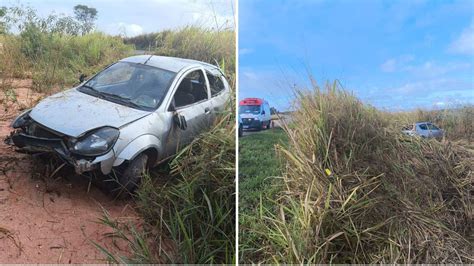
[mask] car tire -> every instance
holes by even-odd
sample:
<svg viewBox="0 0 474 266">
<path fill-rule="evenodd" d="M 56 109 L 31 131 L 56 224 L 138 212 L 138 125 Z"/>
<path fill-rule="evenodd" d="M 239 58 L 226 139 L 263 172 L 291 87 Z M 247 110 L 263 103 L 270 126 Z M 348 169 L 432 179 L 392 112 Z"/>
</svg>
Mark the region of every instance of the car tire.
<svg viewBox="0 0 474 266">
<path fill-rule="evenodd" d="M 238 137 L 242 137 L 243 135 L 243 128 L 241 124 L 239 124 L 238 129 Z"/>
<path fill-rule="evenodd" d="M 114 177 L 115 181 L 115 185 L 111 192 L 117 198 L 123 199 L 133 194 L 140 184 L 142 177 L 145 173 L 147 169 L 148 155 L 144 153 L 137 156 L 129 162 L 127 164 L 124 168 L 117 172 L 116 176 Z"/>
</svg>

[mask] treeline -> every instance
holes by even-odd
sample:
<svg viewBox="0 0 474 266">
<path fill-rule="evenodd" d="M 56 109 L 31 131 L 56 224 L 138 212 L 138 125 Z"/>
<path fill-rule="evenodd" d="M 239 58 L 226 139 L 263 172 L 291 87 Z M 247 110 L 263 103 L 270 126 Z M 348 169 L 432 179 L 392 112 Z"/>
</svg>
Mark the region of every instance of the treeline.
<svg viewBox="0 0 474 266">
<path fill-rule="evenodd" d="M 158 46 L 157 39 L 157 38 L 160 33 L 155 32 L 153 33 L 142 34 L 134 37 L 126 37 L 123 39 L 125 44 L 131 44 L 135 46 L 135 49 L 140 50 L 152 51 L 153 50 Z"/>
</svg>

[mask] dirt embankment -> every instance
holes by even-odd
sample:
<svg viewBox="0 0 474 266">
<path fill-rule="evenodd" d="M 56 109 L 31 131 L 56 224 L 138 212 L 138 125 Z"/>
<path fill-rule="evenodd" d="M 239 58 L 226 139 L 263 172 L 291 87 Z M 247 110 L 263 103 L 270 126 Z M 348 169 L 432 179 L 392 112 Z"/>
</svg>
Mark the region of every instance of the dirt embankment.
<svg viewBox="0 0 474 266">
<path fill-rule="evenodd" d="M 16 153 L 12 148 L 3 143 L 3 139 L 10 133 L 9 125 L 21 109 L 37 101 L 42 95 L 30 92 L 31 81 L 25 80 L 20 80 L 13 83 L 14 90 L 16 94 L 16 103 L 8 104 L 3 103 L 0 107 L 0 239 L 0 263 L 99 263 L 104 262 L 105 257 L 93 244 L 93 242 L 112 249 L 125 249 L 123 243 L 118 243 L 103 235 L 111 230 L 97 221 L 103 213 L 102 208 L 106 209 L 113 218 L 118 218 L 124 221 L 129 220 L 137 223 L 139 219 L 128 201 L 114 201 L 97 188 L 89 184 L 88 180 L 82 176 L 77 176 L 67 171 L 59 171 L 54 174 L 54 168 L 44 172 L 45 165 L 40 165 L 31 156 Z M 1 91 L 0 100 L 6 96 Z"/>
</svg>

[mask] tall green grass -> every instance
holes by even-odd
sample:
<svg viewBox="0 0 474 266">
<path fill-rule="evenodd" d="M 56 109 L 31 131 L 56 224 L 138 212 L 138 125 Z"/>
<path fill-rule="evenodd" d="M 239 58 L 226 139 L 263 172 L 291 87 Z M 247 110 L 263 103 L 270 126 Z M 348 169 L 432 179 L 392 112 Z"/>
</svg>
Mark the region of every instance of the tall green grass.
<svg viewBox="0 0 474 266">
<path fill-rule="evenodd" d="M 231 263 L 235 261 L 235 125 L 229 121 L 230 114 L 221 118 L 211 130 L 195 139 L 191 144 L 180 152 L 171 164 L 172 172 L 178 175 L 179 181 L 168 186 L 153 186 L 149 180 L 141 188 L 138 193 L 139 204 L 138 209 L 145 219 L 158 231 L 168 236 L 176 243 L 177 249 L 170 259 L 172 263 Z"/>
<path fill-rule="evenodd" d="M 225 30 L 219 31 L 193 26 L 189 26 L 176 31 L 164 31 L 157 34 L 156 41 L 156 53 L 159 55 L 165 55 L 192 59 L 220 65 L 227 74 L 235 73 L 235 54 L 236 50 L 235 37 L 235 31 L 231 30 Z"/>
<path fill-rule="evenodd" d="M 15 77 L 31 77 L 33 80 L 34 90 L 41 92 L 46 92 L 52 89 L 53 86 L 61 88 L 78 82 L 78 78 L 80 74 L 91 75 L 98 72 L 105 66 L 130 54 L 132 50 L 132 47 L 124 45 L 120 38 L 113 37 L 100 33 L 94 33 L 81 36 L 72 36 L 53 33 L 49 34 L 32 29 L 21 33 L 19 36 L 8 35 L 3 38 L 3 50 L 0 56 L 2 62 L 7 62 L 1 66 L 1 72 L 3 79 Z"/>
<path fill-rule="evenodd" d="M 472 232 L 472 152 L 452 144 L 404 136 L 392 125 L 387 115 L 363 103 L 333 83 L 321 88 L 314 86 L 311 90 L 299 91 L 296 98 L 296 109 L 292 119 L 293 127 L 285 127 L 290 141 L 289 147 L 279 147 L 278 152 L 286 161 L 283 189 L 278 197 L 261 200 L 273 202 L 276 207 L 268 208 L 261 202 L 256 226 L 260 229 L 260 240 L 253 243 L 254 251 L 246 256 L 242 262 L 282 263 L 472 263 L 472 243 L 468 240 Z"/>
<path fill-rule="evenodd" d="M 0 42 L 2 46 L 0 53 L 0 82 L 4 93 L 9 90 L 13 78 L 31 78 L 33 82 L 33 89 L 39 92 L 49 92 L 55 90 L 59 90 L 77 83 L 80 74 L 91 75 L 98 72 L 105 66 L 131 54 L 133 46 L 125 45 L 120 37 L 114 37 L 98 32 L 80 36 L 71 31 L 71 18 L 51 15 L 46 18 L 39 17 L 35 10 L 27 7 L 20 6 L 6 9 L 7 15 L 6 26 L 19 28 L 19 33 L 7 33 L 0 34 Z"/>
<path fill-rule="evenodd" d="M 219 64 L 227 74 L 235 73 L 235 54 L 236 50 L 235 41 L 235 31 L 231 29 L 225 29 L 217 30 L 195 26 L 187 26 L 182 28 L 173 30 L 165 30 L 158 32 L 144 34 L 124 39 L 125 44 L 133 44 L 138 49 L 142 49 L 154 54 L 168 56 L 187 58 L 207 62 L 214 65 Z"/>
</svg>

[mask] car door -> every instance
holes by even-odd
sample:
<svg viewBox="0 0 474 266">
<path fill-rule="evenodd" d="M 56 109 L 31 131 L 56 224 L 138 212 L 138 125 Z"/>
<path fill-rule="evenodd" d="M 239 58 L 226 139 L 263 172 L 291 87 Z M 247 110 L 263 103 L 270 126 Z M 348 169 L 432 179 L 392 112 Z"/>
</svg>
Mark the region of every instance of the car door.
<svg viewBox="0 0 474 266">
<path fill-rule="evenodd" d="M 173 94 L 167 110 L 172 113 L 173 116 L 180 116 L 184 117 L 186 125 L 185 129 L 180 128 L 174 123 L 172 127 L 167 141 L 166 148 L 168 155 L 172 155 L 180 149 L 191 142 L 196 136 L 209 126 L 212 105 L 209 99 L 209 89 L 206 82 L 203 69 L 199 68 L 195 68 L 186 72 L 179 81 L 176 89 Z"/>
<path fill-rule="evenodd" d="M 418 131 L 420 136 L 423 137 L 429 137 L 429 131 L 426 123 L 423 123 L 418 125 L 419 130 Z"/>
<path fill-rule="evenodd" d="M 431 123 L 429 123 L 427 124 L 429 131 L 430 137 L 440 137 L 441 135 L 440 129 Z"/>
<path fill-rule="evenodd" d="M 427 137 L 429 138 L 433 137 L 433 135 L 432 128 L 430 123 L 427 123 L 426 126 L 427 129 L 426 132 Z"/>
</svg>

